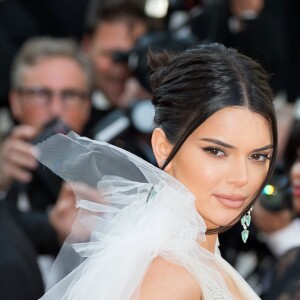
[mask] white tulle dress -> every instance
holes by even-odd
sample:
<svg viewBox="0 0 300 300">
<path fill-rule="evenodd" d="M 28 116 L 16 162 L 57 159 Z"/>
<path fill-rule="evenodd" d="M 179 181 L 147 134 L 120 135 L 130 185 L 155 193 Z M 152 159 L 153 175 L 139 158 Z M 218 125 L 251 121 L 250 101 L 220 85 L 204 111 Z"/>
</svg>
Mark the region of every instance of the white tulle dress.
<svg viewBox="0 0 300 300">
<path fill-rule="evenodd" d="M 204 299 L 234 299 L 219 271 L 220 267 L 234 280 L 244 299 L 259 299 L 243 279 L 220 255 L 217 246 L 215 254 L 209 252 L 200 246 L 200 242 L 205 240 L 206 227 L 202 218 L 197 212 L 194 205 L 194 196 L 180 183 L 168 174 L 137 157 L 123 150 L 102 142 L 96 142 L 69 132 L 67 136 L 59 134 L 38 145 L 40 151 L 39 160 L 53 171 L 71 184 L 77 197 L 78 216 L 68 237 L 52 269 L 46 293 L 41 299 L 84 300 L 132 300 L 139 299 L 139 289 L 146 273 L 154 258 L 158 256 L 184 267 L 193 275 L 200 285 Z"/>
</svg>

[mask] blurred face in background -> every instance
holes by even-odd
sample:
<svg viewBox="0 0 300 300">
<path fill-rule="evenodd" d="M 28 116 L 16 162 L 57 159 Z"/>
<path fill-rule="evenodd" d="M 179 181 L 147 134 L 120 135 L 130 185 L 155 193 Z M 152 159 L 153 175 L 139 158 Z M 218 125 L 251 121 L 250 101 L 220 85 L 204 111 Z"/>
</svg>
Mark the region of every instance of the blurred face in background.
<svg viewBox="0 0 300 300">
<path fill-rule="evenodd" d="M 294 207 L 298 214 L 300 214 L 300 147 L 298 147 L 297 152 L 297 158 L 292 167 L 290 174 L 290 179 L 292 188 L 292 192 L 293 200 Z"/>
<path fill-rule="evenodd" d="M 121 20 L 107 21 L 101 21 L 92 37 L 85 37 L 83 46 L 93 62 L 96 69 L 96 85 L 105 95 L 112 105 L 117 107 L 120 106 L 120 98 L 125 89 L 126 80 L 131 76 L 126 63 L 115 62 L 113 59 L 113 53 L 116 51 L 127 52 L 133 48 L 138 38 L 146 32 L 146 24 L 140 20 L 133 20 L 119 19 Z"/>
<path fill-rule="evenodd" d="M 86 74 L 77 62 L 67 57 L 52 57 L 42 59 L 32 67 L 28 67 L 23 70 L 21 86 L 17 89 L 10 92 L 10 103 L 13 116 L 20 124 L 30 125 L 34 127 L 38 130 L 42 130 L 43 126 L 55 118 L 58 118 L 65 122 L 71 129 L 78 133 L 81 133 L 90 115 L 90 104 L 88 87 Z"/>
</svg>

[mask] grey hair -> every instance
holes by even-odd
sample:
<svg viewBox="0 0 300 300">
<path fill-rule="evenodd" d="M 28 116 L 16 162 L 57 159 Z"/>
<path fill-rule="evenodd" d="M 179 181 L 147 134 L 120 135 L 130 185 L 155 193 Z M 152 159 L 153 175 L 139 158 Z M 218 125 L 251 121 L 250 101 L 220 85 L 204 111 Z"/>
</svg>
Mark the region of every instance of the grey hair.
<svg viewBox="0 0 300 300">
<path fill-rule="evenodd" d="M 78 64 L 86 76 L 86 80 L 88 92 L 91 92 L 94 86 L 94 71 L 91 63 L 87 56 L 81 51 L 78 44 L 73 40 L 69 38 L 38 37 L 34 37 L 27 40 L 16 55 L 12 65 L 11 74 L 11 87 L 16 90 L 22 86 L 22 76 L 26 68 L 35 66 L 39 61 L 45 58 L 58 57 L 66 57 L 71 59 Z"/>
</svg>

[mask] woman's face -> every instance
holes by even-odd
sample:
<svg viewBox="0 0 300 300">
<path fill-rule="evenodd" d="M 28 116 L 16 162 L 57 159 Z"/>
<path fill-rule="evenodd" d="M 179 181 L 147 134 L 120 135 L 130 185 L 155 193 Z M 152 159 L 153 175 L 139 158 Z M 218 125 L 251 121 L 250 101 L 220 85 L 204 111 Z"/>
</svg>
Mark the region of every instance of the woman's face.
<svg viewBox="0 0 300 300">
<path fill-rule="evenodd" d="M 182 146 L 170 164 L 168 169 L 170 173 L 181 182 L 196 196 L 195 203 L 196 209 L 204 219 L 208 229 L 230 224 L 245 208 L 253 198 L 262 184 L 268 172 L 273 149 L 270 125 L 261 115 L 252 112 L 246 108 L 238 107 L 231 107 L 220 110 L 211 116 L 192 133 Z"/>
<path fill-rule="evenodd" d="M 297 212 L 300 213 L 300 148 L 298 148 L 297 151 L 297 158 L 292 167 L 290 175 L 292 189 L 293 201 L 294 207 Z"/>
</svg>

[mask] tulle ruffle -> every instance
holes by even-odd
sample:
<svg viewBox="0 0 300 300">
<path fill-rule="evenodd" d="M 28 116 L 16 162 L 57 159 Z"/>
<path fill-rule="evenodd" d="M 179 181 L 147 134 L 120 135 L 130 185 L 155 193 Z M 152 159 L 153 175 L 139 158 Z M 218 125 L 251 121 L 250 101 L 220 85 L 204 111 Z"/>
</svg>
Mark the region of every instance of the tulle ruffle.
<svg viewBox="0 0 300 300">
<path fill-rule="evenodd" d="M 217 249 L 215 254 L 209 252 L 199 245 L 205 238 L 206 225 L 196 210 L 194 204 L 194 196 L 180 183 L 166 173 L 135 156 L 125 151 L 105 143 L 93 141 L 71 133 L 66 136 L 59 134 L 38 145 L 40 152 L 39 160 L 53 171 L 71 184 L 77 197 L 78 216 L 68 237 L 52 269 L 47 292 L 42 299 L 102 300 L 114 300 L 139 299 L 139 289 L 145 275 L 154 258 L 158 256 L 182 266 L 192 273 L 201 287 L 204 299 L 233 299 L 219 270 L 223 268 L 234 276 L 249 297 L 244 299 L 258 299 L 248 286 L 220 256 Z"/>
</svg>

